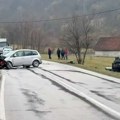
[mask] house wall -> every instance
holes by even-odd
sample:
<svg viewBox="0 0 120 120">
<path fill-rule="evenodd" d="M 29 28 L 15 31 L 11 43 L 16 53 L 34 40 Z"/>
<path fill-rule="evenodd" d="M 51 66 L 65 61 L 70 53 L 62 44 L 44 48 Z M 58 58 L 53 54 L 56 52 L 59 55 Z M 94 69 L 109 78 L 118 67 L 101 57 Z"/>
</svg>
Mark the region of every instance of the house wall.
<svg viewBox="0 0 120 120">
<path fill-rule="evenodd" d="M 120 51 L 95 51 L 95 56 L 102 56 L 115 57 L 120 57 Z"/>
</svg>

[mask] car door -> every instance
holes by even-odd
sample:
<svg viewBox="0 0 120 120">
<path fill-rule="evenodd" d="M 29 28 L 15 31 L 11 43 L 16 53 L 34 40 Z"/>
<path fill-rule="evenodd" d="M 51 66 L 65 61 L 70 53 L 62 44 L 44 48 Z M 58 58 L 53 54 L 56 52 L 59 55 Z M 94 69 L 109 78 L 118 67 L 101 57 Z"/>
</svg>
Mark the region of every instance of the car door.
<svg viewBox="0 0 120 120">
<path fill-rule="evenodd" d="M 29 50 L 27 51 L 28 50 L 24 51 L 24 65 L 31 65 L 32 64 L 33 54 L 32 56 L 32 51 Z"/>
<path fill-rule="evenodd" d="M 14 66 L 19 66 L 23 65 L 24 61 L 24 55 L 23 51 L 18 51 L 14 53 L 13 56 L 12 62 Z"/>
</svg>

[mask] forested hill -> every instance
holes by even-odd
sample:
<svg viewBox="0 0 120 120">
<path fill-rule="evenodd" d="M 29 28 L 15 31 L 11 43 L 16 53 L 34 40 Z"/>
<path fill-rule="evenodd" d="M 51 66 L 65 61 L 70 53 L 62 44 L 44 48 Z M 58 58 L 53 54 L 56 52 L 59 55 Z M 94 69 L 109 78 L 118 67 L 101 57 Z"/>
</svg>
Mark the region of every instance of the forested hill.
<svg viewBox="0 0 120 120">
<path fill-rule="evenodd" d="M 0 20 L 14 20 L 31 19 L 45 19 L 63 17 L 70 16 L 75 12 L 79 14 L 86 13 L 90 13 L 104 11 L 106 10 L 118 8 L 120 5 L 120 0 L 4 0 L 0 0 Z M 84 1 L 84 3 L 82 2 Z"/>
<path fill-rule="evenodd" d="M 24 21 L 37 21 L 47 19 L 45 20 L 52 19 L 56 19 L 61 18 L 70 17 L 74 14 L 80 15 L 87 14 L 97 13 L 105 11 L 107 11 L 115 9 L 120 8 L 120 0 L 0 0 L 0 22 L 5 22 Z M 94 18 L 93 25 L 94 23 L 96 30 L 95 28 L 94 34 L 98 33 L 97 34 L 98 38 L 100 36 L 116 36 L 120 35 L 120 10 L 116 10 L 116 11 L 109 12 L 102 14 L 97 14 Z M 60 30 L 62 27 L 62 25 L 60 21 L 56 22 L 46 22 L 49 24 L 44 23 L 44 27 L 45 31 L 49 33 L 49 35 L 53 35 L 57 36 L 58 35 Z M 0 27 L 0 31 L 3 31 L 2 27 L 1 29 Z"/>
<path fill-rule="evenodd" d="M 93 31 L 91 31 L 93 39 L 98 40 L 96 39 L 102 36 L 120 36 L 120 10 L 110 11 L 112 12 L 105 12 L 104 14 L 104 11 L 109 11 L 115 9 L 120 8 L 120 0 L 0 0 L 0 36 L 3 37 L 7 37 L 10 43 L 15 45 L 18 44 L 23 45 L 24 49 L 25 45 L 30 44 L 34 39 L 34 43 L 35 45 L 38 41 L 43 40 L 42 43 L 39 43 L 37 47 L 41 47 L 39 45 L 40 45 L 44 48 L 49 45 L 53 46 L 59 44 L 61 36 L 62 36 L 61 33 L 64 28 L 68 23 L 67 18 L 63 23 L 62 19 L 55 21 L 50 22 L 48 21 L 44 21 L 44 19 L 48 20 L 49 19 L 54 19 L 70 17 L 74 14 L 80 15 L 81 16 L 84 14 L 89 14 L 103 12 L 102 14 L 98 14 L 94 16 L 91 22 L 93 26 Z M 23 21 L 23 24 L 15 24 L 18 23 L 14 21 Z M 39 21 L 42 20 L 45 22 L 29 22 L 32 21 Z M 22 22 L 17 22 L 20 23 Z"/>
</svg>

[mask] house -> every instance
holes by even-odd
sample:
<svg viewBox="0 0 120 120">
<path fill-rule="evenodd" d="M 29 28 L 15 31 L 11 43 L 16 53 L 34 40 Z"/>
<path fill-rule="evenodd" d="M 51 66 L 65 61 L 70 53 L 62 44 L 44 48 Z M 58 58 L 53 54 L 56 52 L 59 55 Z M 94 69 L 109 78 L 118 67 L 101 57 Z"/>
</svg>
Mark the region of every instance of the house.
<svg viewBox="0 0 120 120">
<path fill-rule="evenodd" d="M 116 57 L 120 57 L 120 37 L 104 37 L 100 38 L 95 46 L 94 51 L 95 49 L 95 56 L 103 56 Z"/>
</svg>

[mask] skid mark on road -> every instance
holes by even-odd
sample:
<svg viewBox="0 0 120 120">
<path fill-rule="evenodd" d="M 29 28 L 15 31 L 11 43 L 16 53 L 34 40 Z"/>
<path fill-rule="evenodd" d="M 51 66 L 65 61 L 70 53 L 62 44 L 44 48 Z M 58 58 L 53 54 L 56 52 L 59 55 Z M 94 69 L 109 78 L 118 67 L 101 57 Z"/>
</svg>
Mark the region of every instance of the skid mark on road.
<svg viewBox="0 0 120 120">
<path fill-rule="evenodd" d="M 61 76 L 50 71 L 46 70 L 42 68 L 37 68 L 42 70 L 44 70 L 42 71 L 48 72 L 56 76 L 66 80 L 71 83 L 76 84 L 83 85 L 87 85 L 85 83 L 79 82 L 75 82 L 71 80 Z"/>
<path fill-rule="evenodd" d="M 102 95 L 104 94 L 99 91 L 97 91 L 89 90 L 93 93 L 94 93 L 99 96 L 110 101 L 112 101 L 112 99 L 111 99 L 106 95 Z"/>
<path fill-rule="evenodd" d="M 112 99 L 110 95 L 103 94 L 105 93 L 103 92 L 98 91 L 94 90 L 89 90 L 89 92 L 93 93 L 98 96 L 110 101 L 115 101 L 113 102 L 120 103 L 118 101 L 119 99 L 118 98 L 114 98 L 114 96 L 112 96 Z M 48 78 L 42 74 L 38 73 L 37 74 L 34 70 L 30 69 L 29 70 L 37 75 L 39 75 L 43 78 L 45 79 L 49 79 L 52 83 L 54 85 L 59 87 L 61 91 L 62 90 L 63 90 L 67 92 L 69 91 L 66 91 L 66 88 L 65 90 L 63 86 L 61 89 L 61 85 L 60 87 L 59 84 L 55 82 L 52 81 L 54 80 L 52 80 L 49 78 Z M 44 69 L 38 68 L 40 69 L 44 71 L 54 75 L 61 78 L 61 76 L 57 75 L 56 74 L 51 72 L 47 70 L 43 70 Z M 109 84 L 107 83 L 111 84 L 113 86 L 114 85 L 115 87 L 120 86 L 118 84 L 114 83 L 115 84 L 111 83 L 110 81 L 110 83 L 107 81 L 103 84 Z M 96 89 L 103 89 L 100 87 L 98 88 Z M 85 87 L 84 85 L 83 87 Z M 63 77 L 62 76 L 62 78 L 63 78 Z M 66 80 L 66 79 L 65 78 L 65 80 Z M 78 83 L 77 82 L 77 84 L 78 84 Z M 79 82 L 79 84 L 80 84 L 80 83 Z"/>
<path fill-rule="evenodd" d="M 25 105 L 27 105 L 31 108 L 26 110 L 27 111 L 31 111 L 35 113 L 37 117 L 38 116 L 40 118 L 47 114 L 48 113 L 52 111 L 43 111 L 39 110 L 38 106 L 42 105 L 43 107 L 45 105 L 45 101 L 43 99 L 39 98 L 36 92 L 31 91 L 27 89 L 21 89 L 22 93 L 26 96 L 28 104 Z"/>
<path fill-rule="evenodd" d="M 76 72 L 85 74 L 99 78 L 101 78 L 99 79 L 104 81 L 102 82 L 105 87 L 105 83 L 107 86 L 109 83 L 110 87 L 108 89 L 108 90 L 114 89 L 114 92 L 117 88 L 119 92 L 120 84 L 120 83 L 117 82 L 112 80 L 107 79 L 93 75 L 79 71 L 71 70 L 56 70 L 59 71 L 63 71 L 72 72 Z M 108 92 L 107 94 L 105 90 L 103 93 L 96 91 L 91 91 L 89 92 L 93 93 L 98 96 L 110 101 L 113 101 L 118 104 L 119 103 L 120 103 L 119 101 L 120 99 L 119 95 L 118 97 L 116 97 L 113 95 L 107 95 L 109 94 L 109 90 Z M 82 85 L 82 88 L 83 86 L 86 90 L 88 85 L 83 83 L 78 82 L 74 84 L 81 85 Z M 38 68 L 52 74 L 57 76 L 60 77 L 60 76 L 56 74 L 51 71 L 46 70 L 42 68 Z M 106 89 L 108 88 L 103 88 Z M 67 80 L 66 78 L 65 80 Z M 70 81 L 72 81 L 71 79 Z M 101 87 L 100 89 L 102 89 Z"/>
<path fill-rule="evenodd" d="M 30 69 L 28 69 L 28 70 L 37 75 L 45 79 L 50 81 L 53 85 L 59 88 L 65 92 L 66 92 L 84 101 L 88 104 L 95 108 L 96 109 L 102 112 L 108 116 L 115 119 L 116 120 L 118 120 L 109 113 L 105 111 L 101 108 L 97 106 L 93 103 L 88 100 L 88 99 L 84 97 L 69 89 L 68 89 L 62 85 L 58 82 L 54 81 L 56 80 L 51 79 L 40 73 L 36 73 L 34 70 Z M 46 72 L 47 72 L 47 71 L 46 70 Z"/>
<path fill-rule="evenodd" d="M 113 96 L 115 95 L 109 95 L 106 93 L 102 91 L 99 91 L 91 90 L 91 92 L 107 100 L 112 101 L 118 104 L 120 104 L 120 98 L 118 97 Z"/>
<path fill-rule="evenodd" d="M 70 94 L 75 96 L 83 100 L 89 102 L 87 100 L 81 97 L 77 94 L 67 89 L 63 86 L 57 82 L 51 79 L 40 73 L 36 73 L 34 70 L 28 69 L 28 70 L 37 75 L 45 79 L 49 80 L 52 84 L 53 85 L 59 88 L 59 90 L 63 90 L 65 92 L 70 93 Z"/>
<path fill-rule="evenodd" d="M 119 82 L 115 82 L 114 80 L 110 80 L 102 77 L 100 77 L 96 75 L 90 74 L 85 72 L 74 70 L 51 70 L 54 71 L 62 71 L 73 72 L 80 73 L 92 76 L 97 78 L 101 78 L 100 79 L 108 81 L 108 82 L 120 84 Z M 49 72 L 51 71 L 46 70 L 42 68 L 40 68 L 41 69 Z M 51 72 L 51 73 L 52 73 L 53 72 Z"/>
<path fill-rule="evenodd" d="M 38 97 L 37 93 L 30 91 L 27 89 L 21 89 L 23 94 L 27 97 L 29 103 L 35 104 L 39 104 L 44 105 L 45 101 L 43 99 L 39 98 Z"/>
<path fill-rule="evenodd" d="M 31 111 L 36 112 L 34 113 L 41 115 L 39 116 L 43 115 L 47 115 L 45 114 L 52 112 L 50 111 L 43 111 L 32 109 L 27 109 L 27 111 Z"/>
</svg>

